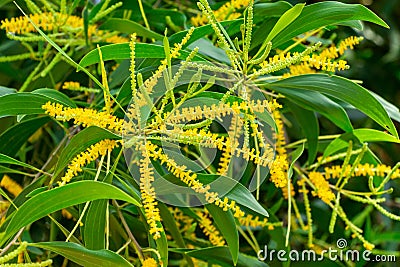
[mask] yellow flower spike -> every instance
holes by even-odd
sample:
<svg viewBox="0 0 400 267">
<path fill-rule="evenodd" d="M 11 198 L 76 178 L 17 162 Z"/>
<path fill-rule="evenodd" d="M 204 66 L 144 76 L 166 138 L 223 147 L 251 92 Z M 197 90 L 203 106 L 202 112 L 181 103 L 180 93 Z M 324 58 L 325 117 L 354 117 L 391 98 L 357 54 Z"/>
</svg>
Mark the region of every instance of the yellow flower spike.
<svg viewBox="0 0 400 267">
<path fill-rule="evenodd" d="M 114 140 L 105 139 L 89 147 L 86 151 L 82 152 L 73 159 L 68 166 L 68 170 L 58 183 L 60 187 L 67 183 L 80 172 L 82 171 L 82 167 L 95 160 L 101 156 L 104 156 L 110 151 L 117 146 L 118 146 L 118 142 Z"/>
<path fill-rule="evenodd" d="M 216 228 L 212 223 L 212 222 L 208 216 L 208 212 L 197 211 L 196 213 L 199 217 L 200 218 L 199 223 L 199 225 L 203 232 L 209 239 L 211 243 L 215 246 L 223 246 L 225 245 L 225 241 L 219 232 Z"/>
<path fill-rule="evenodd" d="M 55 118 L 62 121 L 68 121 L 73 119 L 75 124 L 85 126 L 83 127 L 96 126 L 111 130 L 120 134 L 124 132 L 124 128 L 126 124 L 123 119 L 120 119 L 106 112 L 102 111 L 97 111 L 92 109 L 86 108 L 75 108 L 65 107 L 58 103 L 54 103 L 48 102 L 42 106 L 46 113 Z"/>
<path fill-rule="evenodd" d="M 81 17 L 55 12 L 56 13 L 47 12 L 49 13 L 44 13 L 30 14 L 29 17 L 33 22 L 35 24 L 45 32 L 50 32 L 61 27 L 67 27 L 71 29 L 79 29 L 83 30 L 84 25 L 83 20 Z M 36 32 L 36 30 L 34 27 L 25 16 L 21 16 L 16 18 L 12 17 L 11 19 L 5 19 L 0 22 L 1 24 L 0 29 L 3 29 L 7 32 L 18 34 L 26 34 Z M 89 25 L 89 36 L 96 31 L 97 31 L 97 27 L 93 25 Z"/>
<path fill-rule="evenodd" d="M 309 178 L 316 188 L 316 189 L 317 190 L 312 192 L 313 195 L 317 195 L 320 199 L 326 203 L 329 203 L 336 198 L 335 197 L 329 186 L 329 184 L 324 177 L 322 173 L 318 172 L 310 172 L 309 174 Z"/>
<path fill-rule="evenodd" d="M 5 189 L 11 194 L 15 197 L 16 197 L 22 192 L 23 188 L 16 182 L 12 179 L 6 174 L 5 174 L 2 179 L 0 183 L 0 186 Z"/>
</svg>

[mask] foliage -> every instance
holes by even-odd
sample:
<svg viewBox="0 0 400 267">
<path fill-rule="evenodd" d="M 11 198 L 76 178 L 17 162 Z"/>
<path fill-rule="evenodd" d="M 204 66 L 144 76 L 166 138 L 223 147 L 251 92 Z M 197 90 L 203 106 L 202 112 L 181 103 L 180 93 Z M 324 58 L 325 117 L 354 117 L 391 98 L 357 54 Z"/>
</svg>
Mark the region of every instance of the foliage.
<svg viewBox="0 0 400 267">
<path fill-rule="evenodd" d="M 400 143 L 394 121 L 399 121 L 399 110 L 381 97 L 365 88 L 359 82 L 338 75 L 350 68 L 345 55 L 363 41 L 363 37 L 347 36 L 338 40 L 336 32 L 344 27 L 361 30 L 363 20 L 387 28 L 385 22 L 364 6 L 328 1 L 311 5 L 241 0 L 212 3 L 202 0 L 197 3 L 165 1 L 39 1 L 26 0 L 17 7 L 26 14 L 3 19 L 0 27 L 8 40 L 1 45 L 0 73 L 6 77 L 0 91 L 0 153 L 1 189 L 0 265 L 8 263 L 18 266 L 141 266 L 276 266 L 291 264 L 274 259 L 268 263 L 256 258 L 264 245 L 276 249 L 311 249 L 329 261 L 323 251 L 336 246 L 340 238 L 353 239 L 346 249 L 369 250 L 374 254 L 397 254 L 399 238 L 388 234 L 399 226 L 400 215 L 393 209 L 400 176 L 399 165 L 386 166 L 368 143 L 381 142 Z M 349 114 L 355 110 L 374 121 L 373 127 L 356 127 Z M 9 15 L 20 11 L 2 1 Z M 354 266 L 350 259 L 331 264 Z M 388 226 L 379 225 L 384 219 Z"/>
</svg>

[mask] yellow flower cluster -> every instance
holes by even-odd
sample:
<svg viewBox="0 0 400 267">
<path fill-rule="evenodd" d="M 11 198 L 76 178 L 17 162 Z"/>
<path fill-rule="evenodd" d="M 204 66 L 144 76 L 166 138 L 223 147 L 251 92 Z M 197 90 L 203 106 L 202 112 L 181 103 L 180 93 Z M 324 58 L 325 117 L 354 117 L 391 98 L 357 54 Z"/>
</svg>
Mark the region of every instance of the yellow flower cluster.
<svg viewBox="0 0 400 267">
<path fill-rule="evenodd" d="M 326 57 L 319 55 L 314 54 L 310 56 L 307 56 L 302 60 L 308 63 L 309 67 L 328 71 L 333 72 L 337 69 L 338 71 L 342 70 L 349 69 L 349 66 L 345 60 L 334 61 Z"/>
<path fill-rule="evenodd" d="M 350 68 L 346 61 L 342 60 L 335 61 L 335 59 L 343 55 L 347 49 L 353 49 L 355 45 L 359 44 L 363 38 L 361 37 L 350 36 L 342 41 L 340 43 L 338 46 L 333 46 L 323 49 L 319 54 L 315 54 L 306 56 L 302 59 L 303 62 L 289 67 L 289 72 L 284 74 L 282 78 L 299 75 L 303 74 L 316 73 L 319 69 L 333 72 L 337 70 L 344 70 Z"/>
<path fill-rule="evenodd" d="M 158 266 L 157 261 L 152 258 L 149 258 L 145 259 L 142 263 L 142 267 L 156 267 Z"/>
<path fill-rule="evenodd" d="M 258 100 L 256 101 L 252 100 L 248 102 L 244 101 L 241 102 L 235 101 L 231 103 L 227 103 L 221 102 L 217 104 L 213 104 L 209 106 L 205 105 L 203 107 L 199 106 L 191 107 L 187 107 L 175 110 L 172 114 L 168 113 L 165 113 L 164 116 L 169 123 L 178 123 L 184 121 L 194 121 L 199 120 L 203 118 L 214 119 L 218 117 L 233 114 L 260 112 L 261 113 L 266 111 L 271 112 L 277 108 L 281 107 L 276 101 Z"/>
<path fill-rule="evenodd" d="M 106 42 L 116 44 L 121 43 L 125 43 L 129 42 L 129 39 L 125 37 L 116 35 L 112 35 L 114 36 L 108 37 L 105 39 Z"/>
<path fill-rule="evenodd" d="M 288 191 L 288 187 L 286 186 L 281 188 L 283 197 L 286 199 L 288 199 L 289 196 Z M 292 183 L 290 183 L 290 194 L 293 198 L 295 195 L 295 191 Z"/>
<path fill-rule="evenodd" d="M 69 81 L 68 82 L 64 82 L 63 87 L 62 85 L 62 89 L 74 90 L 78 90 L 81 86 L 79 82 Z"/>
<path fill-rule="evenodd" d="M 109 152 L 118 145 L 118 141 L 106 139 L 95 144 L 90 146 L 86 151 L 82 152 L 73 159 L 68 166 L 68 169 L 65 175 L 60 179 L 62 180 L 58 182 L 59 186 L 62 186 L 69 182 L 72 178 L 82 171 L 82 167 L 95 160 L 101 156 L 105 156 Z"/>
<path fill-rule="evenodd" d="M 16 182 L 7 175 L 5 174 L 2 179 L 0 183 L 0 187 L 1 187 L 5 189 L 11 194 L 15 197 L 16 197 L 22 192 L 23 188 Z"/>
<path fill-rule="evenodd" d="M 227 137 L 224 146 L 222 150 L 222 154 L 219 161 L 219 167 L 217 171 L 217 174 L 224 175 L 227 173 L 229 165 L 233 150 L 232 149 L 232 145 L 229 137 Z"/>
<path fill-rule="evenodd" d="M 208 212 L 204 212 L 198 211 L 196 213 L 199 217 L 200 218 L 199 223 L 199 225 L 203 232 L 209 239 L 211 243 L 215 246 L 223 246 L 225 245 L 225 241 L 216 228 L 212 223 L 212 222 L 208 216 L 207 217 Z"/>
<path fill-rule="evenodd" d="M 63 26 L 72 29 L 83 29 L 83 19 L 80 17 L 66 14 L 58 13 L 44 13 L 30 14 L 29 17 L 35 25 L 36 25 L 44 31 L 50 32 Z M 12 33 L 19 34 L 25 34 L 33 32 L 37 32 L 35 28 L 25 16 L 15 18 L 7 19 L 2 20 L 0 28 Z M 89 36 L 95 32 L 96 32 L 97 28 L 95 25 L 89 25 L 88 32 Z"/>
<path fill-rule="evenodd" d="M 163 232 L 163 228 L 160 225 L 161 218 L 159 208 L 158 210 L 155 190 L 151 183 L 154 181 L 154 175 L 153 170 L 151 166 L 151 161 L 149 157 L 148 150 L 151 149 L 150 144 L 152 143 L 147 143 L 146 146 L 141 145 L 141 149 L 142 157 L 140 160 L 139 170 L 140 172 L 140 188 L 143 206 L 144 206 L 147 223 L 148 223 L 150 228 L 148 233 L 152 234 L 154 239 L 157 239 L 161 237 L 161 232 Z"/>
<path fill-rule="evenodd" d="M 276 124 L 277 132 L 274 133 L 275 144 L 275 148 L 277 153 L 277 155 L 275 159 L 272 163 L 270 167 L 270 180 L 274 183 L 276 187 L 281 188 L 286 188 L 282 190 L 287 190 L 287 172 L 289 165 L 287 158 L 287 152 L 285 147 L 286 143 L 284 132 L 284 127 L 281 115 L 278 110 L 273 110 L 272 115 Z"/>
<path fill-rule="evenodd" d="M 366 163 L 367 164 L 359 164 L 355 167 L 354 171 L 351 175 L 352 177 L 365 176 L 377 176 L 384 177 L 392 172 L 392 167 L 382 164 L 374 165 Z M 334 178 L 339 178 L 343 170 L 342 166 L 337 165 L 333 166 L 324 168 L 326 179 Z M 400 170 L 397 169 L 392 173 L 391 178 L 394 179 L 400 178 Z M 346 169 L 343 174 L 344 177 L 348 176 L 350 172 L 352 167 L 351 165 L 347 165 Z"/>
<path fill-rule="evenodd" d="M 267 226 L 268 222 L 268 220 L 267 218 L 263 218 L 263 220 L 259 220 L 261 219 L 257 216 L 253 216 L 252 214 L 247 214 L 247 216 L 245 217 L 239 218 L 239 222 L 242 226 L 259 227 L 263 227 Z"/>
<path fill-rule="evenodd" d="M 125 123 L 123 119 L 120 119 L 106 112 L 93 110 L 88 108 L 75 108 L 65 107 L 58 103 L 51 103 L 50 101 L 45 104 L 41 107 L 46 111 L 46 113 L 55 118 L 62 121 L 68 121 L 74 118 L 74 124 L 81 125 L 85 127 L 96 126 L 107 129 L 112 130 L 118 133 L 122 133 L 124 129 Z"/>
<path fill-rule="evenodd" d="M 331 201 L 335 199 L 335 196 L 329 186 L 329 185 L 328 181 L 324 178 L 323 174 L 319 172 L 310 172 L 309 174 L 309 178 L 312 183 L 313 183 L 315 187 L 315 191 L 312 192 L 313 196 L 317 195 L 320 199 L 326 203 L 330 203 Z"/>
<path fill-rule="evenodd" d="M 287 178 L 288 162 L 286 156 L 282 155 L 277 155 L 275 159 L 272 163 L 270 169 L 270 180 L 274 183 L 276 187 L 281 188 L 283 188 L 287 186 Z"/>
<path fill-rule="evenodd" d="M 231 201 L 226 197 L 222 200 L 219 198 L 218 193 L 209 191 L 211 187 L 209 185 L 205 186 L 199 181 L 197 179 L 197 174 L 192 172 L 191 170 L 185 170 L 188 168 L 185 166 L 179 166 L 174 160 L 169 158 L 166 154 L 163 153 L 161 148 L 147 141 L 146 147 L 148 155 L 155 160 L 159 160 L 163 164 L 165 163 L 169 172 L 186 184 L 196 192 L 205 195 L 206 201 L 210 204 L 214 204 L 220 207 L 225 211 L 230 210 L 233 212 L 234 216 L 238 218 L 244 215 L 239 206 L 237 206 L 235 201 Z"/>
<path fill-rule="evenodd" d="M 218 21 L 227 20 L 231 20 L 239 18 L 242 14 L 234 11 L 248 6 L 249 2 L 249 0 L 230 0 L 232 1 L 226 3 L 214 12 L 215 17 Z M 203 14 L 199 14 L 195 17 L 192 17 L 191 20 L 192 24 L 197 27 L 203 25 L 207 24 L 208 22 L 207 16 Z"/>
</svg>

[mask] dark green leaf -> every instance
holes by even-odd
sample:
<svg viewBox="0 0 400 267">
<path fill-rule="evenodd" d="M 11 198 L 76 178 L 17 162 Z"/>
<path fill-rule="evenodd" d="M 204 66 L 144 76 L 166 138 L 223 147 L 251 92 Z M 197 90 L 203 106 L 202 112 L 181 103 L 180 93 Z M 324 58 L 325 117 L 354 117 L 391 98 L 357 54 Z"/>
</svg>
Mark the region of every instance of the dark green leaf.
<svg viewBox="0 0 400 267">
<path fill-rule="evenodd" d="M 295 103 L 303 108 L 308 110 L 317 112 L 324 116 L 330 120 L 336 125 L 342 129 L 347 132 L 351 132 L 353 129 L 349 118 L 345 110 L 341 106 L 324 95 L 318 92 L 314 91 L 307 91 L 293 90 L 281 87 L 277 87 L 273 89 L 286 96 L 291 102 Z"/>
<path fill-rule="evenodd" d="M 50 117 L 45 117 L 33 118 L 16 124 L 9 128 L 0 135 L 0 153 L 10 156 L 15 156 L 15 155 L 21 147 L 28 139 L 31 135 L 35 133 L 38 129 L 51 120 Z"/>
<path fill-rule="evenodd" d="M 119 255 L 109 250 L 90 250 L 80 245 L 75 243 L 59 242 L 44 242 L 40 243 L 33 243 L 28 245 L 40 248 L 51 251 L 58 254 L 63 256 L 68 259 L 80 265 L 87 267 L 94 267 L 98 266 L 107 267 L 134 267 L 129 262 Z"/>
<path fill-rule="evenodd" d="M 107 20 L 104 24 L 101 25 L 101 29 L 104 29 L 116 31 L 123 33 L 129 34 L 133 33 L 137 33 L 137 35 L 142 37 L 153 38 L 157 40 L 162 40 L 163 36 L 162 35 L 150 30 L 135 22 L 127 19 L 112 18 L 112 19 Z"/>
<path fill-rule="evenodd" d="M 239 239 L 238 232 L 236 229 L 236 225 L 235 220 L 232 214 L 232 212 L 228 211 L 223 211 L 222 208 L 218 207 L 214 205 L 209 204 L 205 206 L 210 213 L 213 219 L 221 233 L 227 242 L 228 246 L 234 265 L 238 262 L 239 252 Z"/>
<path fill-rule="evenodd" d="M 268 84 L 265 85 L 273 90 L 278 90 L 281 88 L 295 90 L 316 91 L 341 100 L 350 104 L 367 115 L 396 137 L 398 138 L 397 130 L 388 115 L 386 111 L 376 98 L 371 95 L 368 90 L 353 82 L 345 78 L 333 75 L 333 76 L 322 74 L 307 74 L 298 76 L 291 77 Z"/>
<path fill-rule="evenodd" d="M 290 102 L 288 103 L 293 115 L 298 122 L 307 140 L 308 148 L 308 164 L 312 164 L 317 154 L 318 148 L 318 144 L 319 128 L 318 121 L 314 112 L 306 110 L 301 108 L 297 105 Z"/>
<path fill-rule="evenodd" d="M 123 200 L 138 206 L 141 205 L 137 199 L 129 195 L 115 186 L 106 183 L 93 181 L 78 181 L 40 193 L 27 200 L 25 203 L 20 206 L 9 223 L 5 231 L 0 234 L 0 245 L 2 245 L 20 229 L 51 213 L 61 209 L 89 201 L 100 199 L 114 199 Z"/>
</svg>

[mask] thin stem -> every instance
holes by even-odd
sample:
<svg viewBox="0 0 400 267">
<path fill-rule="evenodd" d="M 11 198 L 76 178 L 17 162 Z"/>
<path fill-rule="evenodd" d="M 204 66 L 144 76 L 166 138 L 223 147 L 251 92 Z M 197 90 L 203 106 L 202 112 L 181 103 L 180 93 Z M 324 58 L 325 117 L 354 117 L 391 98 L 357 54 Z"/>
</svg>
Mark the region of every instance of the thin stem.
<svg viewBox="0 0 400 267">
<path fill-rule="evenodd" d="M 116 201 L 117 200 L 112 200 L 112 202 L 116 209 L 119 217 L 124 227 L 126 232 L 131 240 L 141 262 L 144 260 L 143 251 L 141 247 L 133 235 L 123 215 L 121 211 L 121 208 Z"/>
</svg>

